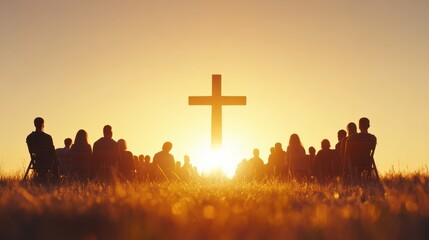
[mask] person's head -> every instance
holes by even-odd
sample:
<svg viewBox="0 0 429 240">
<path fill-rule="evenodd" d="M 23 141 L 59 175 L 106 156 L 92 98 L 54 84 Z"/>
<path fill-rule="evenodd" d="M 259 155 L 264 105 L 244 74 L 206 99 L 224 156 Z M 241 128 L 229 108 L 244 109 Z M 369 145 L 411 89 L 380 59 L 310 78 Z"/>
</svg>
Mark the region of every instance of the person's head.
<svg viewBox="0 0 429 240">
<path fill-rule="evenodd" d="M 272 155 L 275 151 L 275 148 L 273 147 L 270 148 L 270 152 Z"/>
<path fill-rule="evenodd" d="M 302 147 L 302 146 L 299 136 L 297 134 L 293 134 L 290 136 L 289 143 L 289 147 L 295 148 L 296 147 Z"/>
<path fill-rule="evenodd" d="M 113 135 L 112 131 L 112 127 L 109 125 L 105 125 L 103 128 L 103 135 L 106 139 L 107 138 L 111 139 Z"/>
<path fill-rule="evenodd" d="M 368 118 L 364 117 L 359 120 L 359 128 L 361 132 L 366 133 L 368 132 L 368 128 L 370 127 L 370 122 Z"/>
<path fill-rule="evenodd" d="M 144 162 L 144 160 L 145 156 L 143 155 L 139 155 L 138 160 L 140 162 Z"/>
<path fill-rule="evenodd" d="M 329 140 L 327 139 L 323 139 L 321 143 L 321 147 L 323 151 L 324 150 L 330 149 L 331 146 Z"/>
<path fill-rule="evenodd" d="M 127 147 L 126 142 L 124 139 L 119 139 L 117 143 L 118 145 L 119 151 L 126 151 Z"/>
<path fill-rule="evenodd" d="M 71 138 L 67 138 L 64 140 L 64 144 L 66 148 L 70 148 L 72 144 L 72 139 Z"/>
<path fill-rule="evenodd" d="M 343 129 L 339 130 L 337 133 L 338 141 L 340 141 L 346 137 L 347 136 L 347 132 Z"/>
<path fill-rule="evenodd" d="M 351 134 L 356 134 L 357 132 L 357 127 L 355 123 L 351 122 L 347 125 L 347 128 L 348 136 L 353 135 Z"/>
<path fill-rule="evenodd" d="M 275 145 L 275 150 L 278 151 L 282 151 L 282 144 L 279 142 L 278 141 Z"/>
<path fill-rule="evenodd" d="M 253 148 L 253 153 L 254 157 L 259 157 L 259 149 L 255 148 L 254 150 Z"/>
<path fill-rule="evenodd" d="M 184 158 L 184 162 L 185 164 L 189 164 L 190 162 L 190 157 L 187 155 L 185 155 Z"/>
<path fill-rule="evenodd" d="M 149 164 L 151 159 L 152 158 L 148 155 L 147 154 L 144 158 L 145 163 Z"/>
<path fill-rule="evenodd" d="M 171 151 L 172 147 L 173 146 L 171 142 L 165 142 L 162 147 L 162 150 L 168 153 L 169 152 Z"/>
<path fill-rule="evenodd" d="M 309 146 L 308 152 L 309 150 L 309 155 L 314 156 L 316 152 L 316 150 L 312 145 L 310 148 Z"/>
<path fill-rule="evenodd" d="M 176 161 L 176 168 L 180 168 L 181 166 L 181 162 L 180 161 Z"/>
<path fill-rule="evenodd" d="M 88 143 L 88 136 L 86 131 L 82 129 L 80 129 L 77 133 L 75 137 L 75 145 L 89 144 Z"/>
<path fill-rule="evenodd" d="M 34 125 L 36 129 L 36 131 L 43 131 L 44 127 L 44 119 L 40 117 L 36 117 L 34 120 Z"/>
</svg>

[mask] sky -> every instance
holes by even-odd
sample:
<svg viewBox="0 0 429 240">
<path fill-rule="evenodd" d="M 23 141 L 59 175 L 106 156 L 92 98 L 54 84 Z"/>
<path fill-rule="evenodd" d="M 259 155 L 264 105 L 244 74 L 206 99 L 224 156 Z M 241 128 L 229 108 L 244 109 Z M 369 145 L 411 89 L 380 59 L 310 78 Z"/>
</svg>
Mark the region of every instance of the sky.
<svg viewBox="0 0 429 240">
<path fill-rule="evenodd" d="M 0 0 L 0 133 L 0 172 L 5 173 L 23 172 L 30 160 L 24 138 L 34 129 L 33 119 L 38 116 L 45 118 L 45 131 L 53 137 L 55 147 L 62 147 L 64 138 L 74 138 L 78 129 L 86 129 L 91 144 L 101 137 L 103 125 L 110 124 L 113 128 L 113 139 L 126 139 L 130 151 L 136 154 L 154 155 L 166 140 L 173 143 L 172 153 L 178 161 L 187 153 L 194 164 L 201 168 L 215 162 L 204 159 L 210 148 L 210 106 L 188 106 L 188 96 L 211 95 L 211 74 L 222 74 L 222 93 L 226 95 L 247 97 L 247 106 L 228 106 L 223 108 L 223 144 L 229 155 L 227 163 L 232 165 L 252 156 L 252 148 L 260 148 L 262 158 L 266 163 L 270 147 L 280 141 L 286 149 L 290 134 L 297 133 L 306 149 L 312 145 L 319 151 L 322 139 L 329 139 L 333 147 L 337 141 L 336 133 L 350 122 L 357 122 L 362 116 L 371 119 L 370 132 L 378 137 L 375 159 L 380 172 L 385 173 L 393 168 L 397 171 L 415 171 L 427 167 L 428 162 L 427 152 L 429 127 L 429 43 L 429 1 L 423 0 L 326 0 L 285 0 L 147 1 L 83 1 L 12 1 Z"/>
</svg>

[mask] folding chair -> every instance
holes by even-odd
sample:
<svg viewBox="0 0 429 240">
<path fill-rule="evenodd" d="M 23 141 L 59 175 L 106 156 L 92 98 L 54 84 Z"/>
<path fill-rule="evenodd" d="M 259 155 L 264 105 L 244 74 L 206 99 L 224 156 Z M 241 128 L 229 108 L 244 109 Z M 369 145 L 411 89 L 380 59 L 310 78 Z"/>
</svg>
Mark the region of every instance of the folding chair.
<svg viewBox="0 0 429 240">
<path fill-rule="evenodd" d="M 369 181 L 373 182 L 380 183 L 380 180 L 377 168 L 374 161 L 374 155 L 375 147 L 369 142 L 347 142 L 346 149 L 346 159 L 348 167 L 348 172 L 352 183 L 361 183 Z"/>
<path fill-rule="evenodd" d="M 42 174 L 46 175 L 46 179 L 42 179 L 43 181 L 47 181 L 50 173 L 51 173 L 54 167 L 54 161 L 52 161 L 51 165 L 48 167 L 36 166 L 41 159 L 37 159 L 42 155 L 41 152 L 42 151 L 41 146 L 37 145 L 28 145 L 28 147 L 30 155 L 30 162 L 28 166 L 24 175 L 23 181 L 26 181 L 29 175 L 30 170 L 32 170 L 37 174 L 37 178 L 43 171 L 44 173 Z"/>
</svg>

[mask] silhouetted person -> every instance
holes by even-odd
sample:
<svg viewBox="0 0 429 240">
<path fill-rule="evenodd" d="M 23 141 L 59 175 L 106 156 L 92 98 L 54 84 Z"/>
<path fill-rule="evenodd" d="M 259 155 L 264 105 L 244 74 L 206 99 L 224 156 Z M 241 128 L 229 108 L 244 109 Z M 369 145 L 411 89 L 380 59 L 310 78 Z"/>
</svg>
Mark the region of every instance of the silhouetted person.
<svg viewBox="0 0 429 240">
<path fill-rule="evenodd" d="M 135 155 L 133 157 L 133 169 L 134 167 L 133 172 L 134 178 L 138 177 L 137 176 L 137 168 L 139 161 L 139 156 Z"/>
<path fill-rule="evenodd" d="M 170 142 L 165 142 L 162 147 L 162 151 L 159 152 L 154 155 L 153 161 L 154 167 L 157 173 L 157 175 L 156 173 L 158 179 L 172 179 L 174 168 L 175 170 L 175 162 L 174 157 L 170 152 L 172 148 L 172 143 Z"/>
<path fill-rule="evenodd" d="M 88 142 L 88 135 L 86 131 L 81 128 L 77 133 L 75 137 L 75 142 L 70 151 L 72 159 L 71 164 L 71 174 L 74 179 L 79 180 L 87 180 L 90 176 L 90 167 L 93 162 L 92 157 L 92 150 L 91 146 Z"/>
<path fill-rule="evenodd" d="M 289 142 L 286 153 L 286 161 L 288 169 L 291 171 L 292 175 L 297 177 L 295 178 L 299 179 L 305 177 L 309 177 L 310 172 L 310 168 L 308 163 L 307 160 L 305 149 L 302 144 L 298 135 L 293 133 L 290 137 Z"/>
<path fill-rule="evenodd" d="M 275 164 L 275 148 L 273 147 L 270 148 L 270 153 L 268 159 L 268 161 L 265 167 L 265 171 L 266 175 L 270 176 L 274 176 Z"/>
<path fill-rule="evenodd" d="M 286 158 L 286 153 L 282 148 L 282 144 L 278 142 L 275 144 L 275 148 L 273 156 L 273 164 L 274 168 L 273 170 L 274 176 L 278 177 L 282 175 L 282 171 L 286 169 L 287 169 Z"/>
<path fill-rule="evenodd" d="M 119 139 L 117 143 L 119 150 L 120 160 L 119 158 L 118 167 L 119 172 L 120 176 L 126 180 L 130 181 L 134 179 L 134 158 L 132 152 L 128 151 L 127 150 L 127 145 L 125 140 L 123 139 Z"/>
<path fill-rule="evenodd" d="M 359 125 L 360 133 L 354 134 L 348 137 L 346 145 L 346 154 L 353 154 L 349 150 L 349 146 L 353 143 L 358 143 L 366 145 L 358 151 L 360 152 L 353 152 L 354 156 L 350 159 L 355 162 L 350 163 L 354 166 L 360 166 L 368 169 L 372 167 L 371 166 L 373 159 L 371 159 L 372 154 L 375 150 L 376 144 L 377 144 L 377 140 L 375 136 L 367 132 L 370 125 L 369 119 L 364 117 L 359 120 Z M 362 175 L 359 171 L 358 176 Z"/>
<path fill-rule="evenodd" d="M 145 179 L 144 166 L 144 155 L 140 154 L 142 155 L 139 155 L 136 162 L 135 161 L 135 165 L 137 180 L 141 181 L 143 180 L 147 180 Z"/>
<path fill-rule="evenodd" d="M 368 132 L 369 126 L 370 128 L 370 123 L 369 119 L 364 117 L 359 120 L 359 127 L 360 133 L 355 134 L 350 136 L 348 140 L 346 141 L 351 142 L 366 142 L 370 143 L 372 148 L 375 149 L 377 142 L 377 141 L 376 137 Z"/>
<path fill-rule="evenodd" d="M 251 180 L 253 178 L 259 180 L 263 178 L 264 176 L 264 164 L 263 160 L 259 157 L 259 149 L 255 148 L 253 151 L 253 157 L 248 161 L 249 167 L 249 174 Z"/>
<path fill-rule="evenodd" d="M 44 128 L 44 121 L 42 117 L 37 117 L 34 121 L 35 131 L 28 135 L 26 140 L 29 151 L 33 161 L 33 166 L 35 173 L 35 181 L 39 183 L 47 183 L 47 178 L 48 172 L 52 173 L 53 179 L 54 181 L 58 181 L 59 177 L 58 170 L 58 165 L 52 138 L 51 136 L 43 132 Z"/>
<path fill-rule="evenodd" d="M 247 180 L 248 178 L 249 173 L 250 169 L 249 162 L 245 159 L 243 159 L 237 166 L 235 176 L 236 179 L 243 180 Z"/>
<path fill-rule="evenodd" d="M 307 156 L 307 160 L 309 164 L 311 172 L 312 175 L 315 176 L 315 162 L 316 150 L 312 145 L 308 150 L 309 154 Z"/>
<path fill-rule="evenodd" d="M 93 158 L 96 165 L 96 170 L 97 176 L 107 180 L 112 179 L 112 177 L 116 176 L 117 172 L 117 166 L 120 158 L 119 153 L 119 149 L 116 141 L 112 140 L 112 126 L 106 125 L 103 129 L 103 137 L 98 140 L 94 143 L 93 150 Z"/>
<path fill-rule="evenodd" d="M 346 143 L 348 138 L 353 135 L 357 133 L 357 127 L 355 123 L 351 122 L 347 125 L 346 129 L 347 131 L 347 137 L 346 137 L 341 140 L 340 149 L 340 171 L 342 176 L 345 177 L 347 177 L 344 175 L 348 175 L 348 170 L 349 166 L 347 165 L 346 156 Z"/>
<path fill-rule="evenodd" d="M 334 170 L 333 168 L 334 173 L 336 176 L 340 176 L 342 174 L 341 169 L 341 146 L 343 139 L 345 139 L 347 136 L 347 132 L 344 130 L 342 129 L 337 132 L 338 143 L 335 145 L 335 149 L 336 157 L 334 163 Z"/>
<path fill-rule="evenodd" d="M 315 160 L 315 166 L 317 174 L 318 181 L 321 182 L 325 182 L 330 179 L 334 177 L 333 167 L 333 163 L 336 157 L 335 152 L 335 150 L 329 148 L 331 147 L 329 140 L 325 139 L 321 141 L 321 149 L 317 154 Z"/>
<path fill-rule="evenodd" d="M 195 174 L 194 169 L 191 163 L 190 162 L 190 157 L 187 155 L 185 155 L 184 158 L 184 163 L 182 167 L 182 171 L 184 175 L 184 178 L 185 180 L 190 179 L 195 177 Z"/>
<path fill-rule="evenodd" d="M 184 173 L 182 169 L 182 165 L 180 161 L 176 161 L 175 164 L 175 168 L 174 172 L 175 174 L 176 180 L 184 180 L 184 177 L 185 179 Z"/>
<path fill-rule="evenodd" d="M 152 164 L 151 161 L 151 157 L 148 155 L 147 154 L 144 158 L 144 167 L 146 174 L 146 180 L 151 180 L 155 179 L 155 175 L 153 162 Z"/>
<path fill-rule="evenodd" d="M 59 175 L 69 177 L 71 169 L 71 160 L 70 151 L 72 143 L 72 139 L 67 137 L 64 141 L 64 145 L 66 145 L 62 148 L 59 148 L 55 150 L 57 159 L 58 160 L 59 170 Z"/>
</svg>

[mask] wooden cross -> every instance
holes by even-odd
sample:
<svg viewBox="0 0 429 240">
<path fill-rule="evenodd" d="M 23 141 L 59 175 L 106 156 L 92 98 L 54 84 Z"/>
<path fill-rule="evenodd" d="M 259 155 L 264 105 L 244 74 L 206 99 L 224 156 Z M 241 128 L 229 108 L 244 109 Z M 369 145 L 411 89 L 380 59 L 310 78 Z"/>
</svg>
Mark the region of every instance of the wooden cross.
<svg viewBox="0 0 429 240">
<path fill-rule="evenodd" d="M 217 75 L 213 74 L 212 77 L 212 96 L 189 96 L 189 105 L 212 105 L 212 137 L 211 144 L 212 150 L 222 147 L 222 106 L 227 105 L 246 105 L 246 96 L 222 96 L 221 91 L 221 75 Z"/>
</svg>

